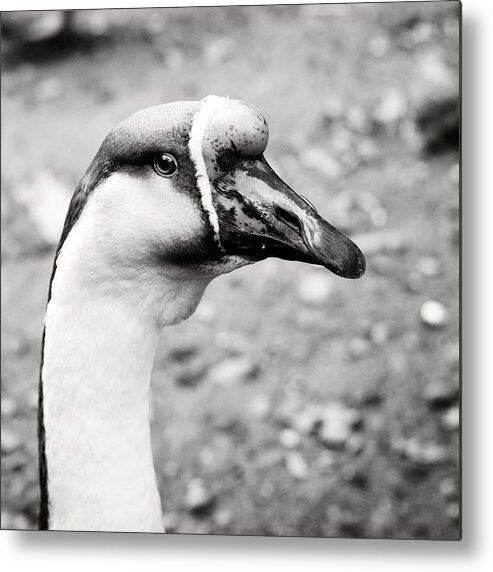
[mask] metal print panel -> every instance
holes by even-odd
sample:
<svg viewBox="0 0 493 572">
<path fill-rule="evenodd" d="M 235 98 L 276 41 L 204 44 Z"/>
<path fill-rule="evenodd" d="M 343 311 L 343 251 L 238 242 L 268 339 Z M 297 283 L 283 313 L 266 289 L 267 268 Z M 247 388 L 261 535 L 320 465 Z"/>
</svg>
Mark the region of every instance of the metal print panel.
<svg viewBox="0 0 493 572">
<path fill-rule="evenodd" d="M 2 12 L 2 529 L 451 540 L 460 540 L 460 327 L 459 323 L 460 175 L 460 3 L 432 2 L 26 12 Z"/>
</svg>

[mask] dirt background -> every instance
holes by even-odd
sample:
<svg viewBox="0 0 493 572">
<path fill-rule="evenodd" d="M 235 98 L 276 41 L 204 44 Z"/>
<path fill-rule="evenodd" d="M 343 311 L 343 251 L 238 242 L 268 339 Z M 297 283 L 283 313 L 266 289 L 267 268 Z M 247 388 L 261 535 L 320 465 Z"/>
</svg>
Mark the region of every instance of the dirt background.
<svg viewBox="0 0 493 572">
<path fill-rule="evenodd" d="M 347 281 L 311 266 L 271 259 L 220 278 L 209 287 L 198 310 L 188 321 L 164 331 L 153 371 L 153 446 L 166 526 L 170 532 L 185 533 L 457 539 L 460 533 L 459 435 L 459 172 L 457 135 L 459 16 L 457 2 L 237 8 L 85 11 L 64 22 L 62 13 L 2 15 L 2 528 L 36 528 L 38 506 L 36 422 L 38 370 L 43 317 L 52 262 L 68 199 L 107 132 L 120 120 L 143 107 L 180 99 L 199 99 L 210 93 L 254 102 L 268 118 L 271 136 L 266 158 L 293 188 L 310 199 L 325 218 L 354 237 L 367 256 L 367 274 L 359 281 Z"/>
</svg>

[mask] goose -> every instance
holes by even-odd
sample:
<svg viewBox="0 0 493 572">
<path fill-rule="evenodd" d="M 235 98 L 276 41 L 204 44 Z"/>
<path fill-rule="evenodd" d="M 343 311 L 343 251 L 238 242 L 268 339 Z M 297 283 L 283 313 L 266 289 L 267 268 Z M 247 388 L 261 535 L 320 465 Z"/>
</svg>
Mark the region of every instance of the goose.
<svg viewBox="0 0 493 572">
<path fill-rule="evenodd" d="M 269 138 L 266 119 L 254 105 L 227 97 L 209 96 L 199 101 L 175 102 L 142 109 L 109 132 L 72 196 L 54 262 L 44 323 L 40 380 L 38 421 L 40 489 L 40 529 L 60 530 L 164 532 L 161 503 L 152 456 L 149 417 L 150 376 L 160 330 L 188 318 L 195 310 L 208 284 L 216 277 L 270 256 L 320 265 L 345 278 L 359 278 L 365 271 L 365 257 L 352 241 L 322 218 L 309 201 L 294 192 L 271 168 L 263 155 Z"/>
</svg>

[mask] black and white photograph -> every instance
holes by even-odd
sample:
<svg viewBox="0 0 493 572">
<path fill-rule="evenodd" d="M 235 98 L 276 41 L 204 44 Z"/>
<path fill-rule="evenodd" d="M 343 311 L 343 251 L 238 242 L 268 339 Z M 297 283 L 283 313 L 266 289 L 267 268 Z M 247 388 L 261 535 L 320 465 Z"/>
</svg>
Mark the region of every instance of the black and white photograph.
<svg viewBox="0 0 493 572">
<path fill-rule="evenodd" d="M 462 539 L 461 416 L 461 2 L 431 1 L 227 6 L 5 11 L 1 13 L 1 522 L 2 530 L 110 532 L 317 538 L 458 541 Z"/>
</svg>

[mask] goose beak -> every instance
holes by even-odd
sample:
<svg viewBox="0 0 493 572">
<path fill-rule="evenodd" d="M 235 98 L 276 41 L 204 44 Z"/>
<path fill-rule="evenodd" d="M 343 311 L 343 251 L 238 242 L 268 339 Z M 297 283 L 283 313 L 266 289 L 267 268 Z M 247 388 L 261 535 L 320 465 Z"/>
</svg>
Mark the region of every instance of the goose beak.
<svg viewBox="0 0 493 572">
<path fill-rule="evenodd" d="M 321 217 L 310 203 L 282 181 L 263 158 L 242 161 L 226 176 L 214 183 L 214 202 L 219 221 L 219 232 L 222 245 L 227 255 L 236 255 L 256 261 L 271 257 L 300 261 L 320 265 L 345 278 L 359 278 L 364 274 L 366 265 L 364 256 L 358 247 L 346 236 Z"/>
</svg>

